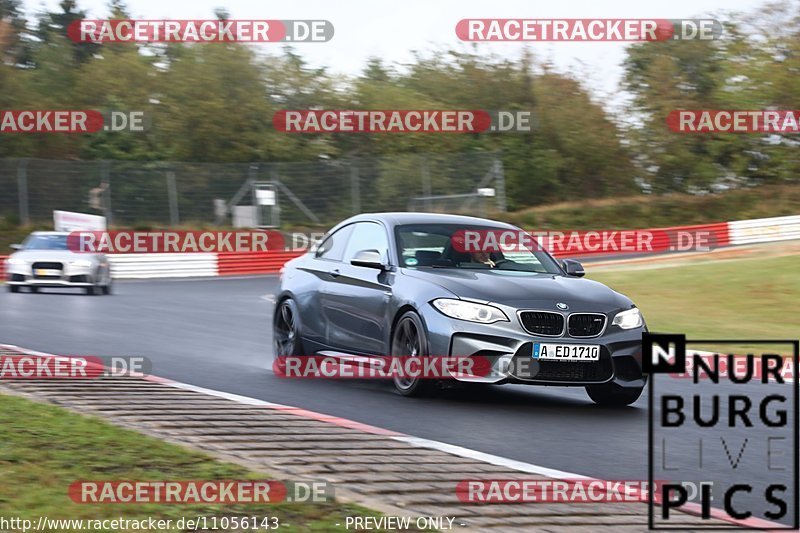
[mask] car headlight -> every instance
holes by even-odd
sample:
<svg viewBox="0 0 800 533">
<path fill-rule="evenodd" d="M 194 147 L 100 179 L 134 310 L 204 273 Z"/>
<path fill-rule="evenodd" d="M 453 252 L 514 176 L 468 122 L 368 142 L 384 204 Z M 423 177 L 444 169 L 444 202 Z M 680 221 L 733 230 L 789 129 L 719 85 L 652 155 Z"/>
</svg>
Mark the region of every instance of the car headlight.
<svg viewBox="0 0 800 533">
<path fill-rule="evenodd" d="M 23 259 L 11 257 L 7 259 L 7 264 L 10 265 L 26 265 L 27 261 Z"/>
<path fill-rule="evenodd" d="M 77 261 L 72 261 L 71 260 L 70 265 L 76 267 L 91 267 L 93 263 L 89 260 L 75 260 Z"/>
<path fill-rule="evenodd" d="M 618 326 L 623 329 L 631 329 L 641 327 L 643 324 L 643 318 L 639 308 L 633 308 L 619 313 L 613 318 L 612 324 Z"/>
<path fill-rule="evenodd" d="M 498 308 L 488 305 L 454 299 L 441 298 L 431 302 L 434 307 L 447 316 L 457 319 L 487 324 L 493 323 L 499 321 L 508 321 L 507 316 Z"/>
</svg>

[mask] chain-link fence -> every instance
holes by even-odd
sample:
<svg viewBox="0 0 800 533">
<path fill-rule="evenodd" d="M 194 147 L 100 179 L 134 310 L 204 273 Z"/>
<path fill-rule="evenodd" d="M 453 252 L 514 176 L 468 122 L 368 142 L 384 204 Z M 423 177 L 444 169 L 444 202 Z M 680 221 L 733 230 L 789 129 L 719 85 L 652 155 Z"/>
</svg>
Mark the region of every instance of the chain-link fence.
<svg viewBox="0 0 800 533">
<path fill-rule="evenodd" d="M 267 162 L 234 164 L 122 161 L 64 161 L 33 159 L 0 159 L 0 216 L 13 226 L 51 223 L 53 210 L 75 211 L 105 215 L 113 226 L 148 227 L 211 225 L 231 225 L 238 208 L 261 204 L 262 196 L 255 191 L 265 187 L 275 192 L 262 202 L 269 208 L 270 216 L 259 216 L 256 225 L 315 224 L 328 225 L 355 213 L 385 210 L 442 211 L 471 214 L 484 214 L 488 211 L 505 211 L 506 202 L 502 163 L 498 153 L 477 153 L 397 155 L 383 158 L 323 159 L 307 162 Z"/>
</svg>

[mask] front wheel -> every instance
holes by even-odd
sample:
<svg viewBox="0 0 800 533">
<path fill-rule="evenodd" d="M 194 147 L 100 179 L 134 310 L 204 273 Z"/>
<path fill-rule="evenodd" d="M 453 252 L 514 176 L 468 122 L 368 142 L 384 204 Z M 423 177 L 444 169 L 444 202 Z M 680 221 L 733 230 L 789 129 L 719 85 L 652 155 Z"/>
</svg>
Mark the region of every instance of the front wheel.
<svg viewBox="0 0 800 533">
<path fill-rule="evenodd" d="M 428 357 L 428 345 L 426 332 L 423 324 L 418 314 L 413 311 L 407 311 L 398 321 L 392 337 L 391 357 Z M 412 397 L 426 396 L 434 390 L 434 384 L 430 378 L 425 378 L 406 376 L 397 376 L 393 378 L 394 386 L 401 395 Z"/>
<path fill-rule="evenodd" d="M 644 387 L 636 387 L 630 388 L 626 387 L 622 387 L 614 383 L 603 383 L 605 384 L 591 385 L 586 387 L 587 395 L 597 404 L 602 406 L 617 407 L 622 407 L 630 405 L 636 402 L 642 394 Z"/>
<path fill-rule="evenodd" d="M 8 285 L 7 288 L 9 292 L 14 293 L 18 293 L 19 291 L 19 286 L 15 285 Z"/>
<path fill-rule="evenodd" d="M 273 323 L 273 336 L 275 352 L 276 357 L 298 356 L 302 354 L 302 344 L 299 314 L 296 303 L 291 298 L 287 298 L 280 303 L 276 308 Z"/>
</svg>

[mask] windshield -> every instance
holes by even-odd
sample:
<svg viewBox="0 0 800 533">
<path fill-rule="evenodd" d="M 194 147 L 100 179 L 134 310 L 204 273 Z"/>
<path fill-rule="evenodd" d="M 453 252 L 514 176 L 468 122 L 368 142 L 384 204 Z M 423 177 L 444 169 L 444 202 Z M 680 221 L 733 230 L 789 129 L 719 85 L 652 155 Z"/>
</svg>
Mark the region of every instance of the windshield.
<svg viewBox="0 0 800 533">
<path fill-rule="evenodd" d="M 414 224 L 397 226 L 396 231 L 398 254 L 402 267 L 421 268 L 446 268 L 509 271 L 557 274 L 563 273 L 554 259 L 545 251 L 520 247 L 507 250 L 487 252 L 483 251 L 466 252 L 454 242 L 453 236 L 468 230 L 483 231 L 497 231 L 503 228 L 484 226 L 467 226 L 448 224 Z"/>
<path fill-rule="evenodd" d="M 26 250 L 67 250 L 67 235 L 30 235 L 23 244 L 23 248 Z"/>
</svg>

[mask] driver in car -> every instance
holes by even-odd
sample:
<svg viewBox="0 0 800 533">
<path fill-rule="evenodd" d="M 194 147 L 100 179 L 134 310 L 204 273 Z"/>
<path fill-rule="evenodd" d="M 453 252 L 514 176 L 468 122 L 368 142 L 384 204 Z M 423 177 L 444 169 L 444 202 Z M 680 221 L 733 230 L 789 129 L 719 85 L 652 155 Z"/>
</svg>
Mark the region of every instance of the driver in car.
<svg viewBox="0 0 800 533">
<path fill-rule="evenodd" d="M 470 253 L 471 262 L 475 263 L 479 263 L 487 265 L 491 268 L 495 268 L 496 264 L 491 258 L 490 254 L 485 251 L 476 251 Z"/>
</svg>

